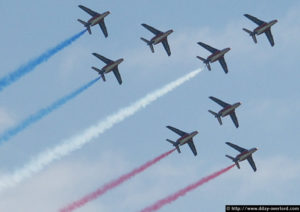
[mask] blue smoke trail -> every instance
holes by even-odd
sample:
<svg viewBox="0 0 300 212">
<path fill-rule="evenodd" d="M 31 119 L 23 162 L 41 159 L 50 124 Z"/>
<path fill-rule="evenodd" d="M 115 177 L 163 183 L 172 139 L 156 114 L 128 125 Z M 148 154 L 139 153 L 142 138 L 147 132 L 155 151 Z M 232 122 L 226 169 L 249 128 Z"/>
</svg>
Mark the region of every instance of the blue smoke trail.
<svg viewBox="0 0 300 212">
<path fill-rule="evenodd" d="M 99 77 L 89 82 L 71 93 L 67 95 L 56 101 L 49 106 L 45 108 L 43 108 L 34 114 L 31 115 L 16 126 L 7 130 L 1 135 L 0 136 L 0 144 L 8 140 L 22 131 L 32 124 L 38 121 L 63 105 L 69 101 L 77 96 L 91 86 L 97 81 L 101 78 Z"/>
<path fill-rule="evenodd" d="M 6 87 L 13 83 L 19 79 L 26 74 L 30 72 L 39 65 L 44 62 L 45 62 L 51 57 L 63 49 L 71 44 L 80 37 L 87 31 L 85 30 L 84 30 L 79 33 L 67 39 L 56 46 L 55 47 L 48 50 L 46 52 L 34 59 L 33 59 L 26 64 L 19 67 L 19 68 L 5 76 L 0 79 L 0 92 Z"/>
</svg>

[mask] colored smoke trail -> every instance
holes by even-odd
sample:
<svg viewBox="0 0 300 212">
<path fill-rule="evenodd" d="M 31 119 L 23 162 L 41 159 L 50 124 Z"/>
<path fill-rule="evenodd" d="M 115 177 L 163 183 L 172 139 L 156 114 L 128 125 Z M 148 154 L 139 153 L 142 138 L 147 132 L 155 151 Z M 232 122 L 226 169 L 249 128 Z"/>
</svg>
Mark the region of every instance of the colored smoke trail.
<svg viewBox="0 0 300 212">
<path fill-rule="evenodd" d="M 150 167 L 161 160 L 162 159 L 166 157 L 170 154 L 176 150 L 174 149 L 173 149 L 169 151 L 165 153 L 164 153 L 141 166 L 124 175 L 123 175 L 115 180 L 111 181 L 95 191 L 72 203 L 66 207 L 60 210 L 60 212 L 69 212 L 79 208 L 83 206 L 89 202 L 95 199 L 104 194 L 108 191 L 128 180 L 134 176 L 142 172 L 146 169 Z"/>
<path fill-rule="evenodd" d="M 152 205 L 147 207 L 140 211 L 143 212 L 150 212 L 158 210 L 165 205 L 169 203 L 171 203 L 176 200 L 180 197 L 185 195 L 186 193 L 195 189 L 205 183 L 215 178 L 228 171 L 236 165 L 234 164 L 217 172 L 213 173 L 213 174 L 203 178 L 200 180 L 182 189 L 175 193 L 170 195 L 167 197 L 158 201 Z"/>
<path fill-rule="evenodd" d="M 21 66 L 19 68 L 5 76 L 0 79 L 0 92 L 6 87 L 13 83 L 19 79 L 23 76 L 32 71 L 39 65 L 46 61 L 51 57 L 63 49 L 71 44 L 84 34 L 87 30 L 84 30 L 69 38 L 43 53 L 39 56 L 29 61 L 28 63 Z"/>
<path fill-rule="evenodd" d="M 6 131 L 1 135 L 0 136 L 0 144 L 8 140 L 16 135 L 28 127 L 32 124 L 38 121 L 49 114 L 62 106 L 66 103 L 74 98 L 94 84 L 94 83 L 100 79 L 100 77 L 99 77 L 95 79 L 82 86 L 76 90 L 69 94 L 61 98 L 50 105 L 50 106 L 43 108 L 37 112 L 31 115 L 24 120 L 16 126 L 11 128 Z"/>
<path fill-rule="evenodd" d="M 82 148 L 86 144 L 90 142 L 101 134 L 110 129 L 116 124 L 133 115 L 140 110 L 144 108 L 154 101 L 170 92 L 176 88 L 194 77 L 201 72 L 201 69 L 197 69 L 182 77 L 145 96 L 141 99 L 111 115 L 100 121 L 95 125 L 91 126 L 79 134 L 72 137 L 64 141 L 60 144 L 39 154 L 21 168 L 17 169 L 12 173 L 5 174 L 0 177 L 0 191 L 4 190 L 5 188 L 12 187 L 23 181 L 27 178 L 32 177 L 36 173 L 42 170 L 48 165 L 54 161 L 59 159 L 67 155 L 76 150 Z"/>
</svg>

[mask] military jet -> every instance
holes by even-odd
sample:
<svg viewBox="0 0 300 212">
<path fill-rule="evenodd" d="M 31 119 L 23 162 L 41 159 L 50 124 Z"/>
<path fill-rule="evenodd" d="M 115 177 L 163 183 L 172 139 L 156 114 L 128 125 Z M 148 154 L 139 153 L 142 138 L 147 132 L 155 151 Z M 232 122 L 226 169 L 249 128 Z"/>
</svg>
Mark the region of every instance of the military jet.
<svg viewBox="0 0 300 212">
<path fill-rule="evenodd" d="M 240 162 L 244 160 L 247 159 L 249 163 L 254 171 L 255 173 L 256 169 L 257 171 L 256 166 L 252 157 L 252 154 L 258 150 L 257 148 L 252 148 L 248 150 L 238 146 L 238 145 L 233 144 L 229 142 L 226 142 L 226 144 L 230 146 L 240 152 L 235 158 L 231 156 L 227 155 L 225 156 L 229 158 L 234 162 L 235 162 L 236 166 L 240 169 L 239 161 Z"/>
<path fill-rule="evenodd" d="M 178 138 L 176 142 L 171 140 L 167 139 L 166 140 L 175 146 L 179 154 L 180 153 L 181 153 L 179 146 L 181 146 L 187 143 L 189 146 L 191 150 L 195 156 L 197 155 L 197 151 L 194 144 L 193 139 L 194 136 L 198 134 L 198 131 L 194 131 L 190 133 L 187 133 L 175 128 L 171 126 L 165 126 L 169 129 L 181 136 L 182 137 Z"/>
<path fill-rule="evenodd" d="M 142 37 L 141 36 L 141 40 L 142 40 L 147 43 L 147 44 L 150 48 L 153 53 L 154 53 L 154 49 L 153 45 L 155 45 L 161 42 L 163 45 L 169 57 L 171 54 L 171 53 L 167 38 L 167 36 L 171 34 L 173 31 L 172 29 L 165 32 L 162 32 L 156 29 L 155 28 L 143 23 L 141 25 L 150 31 L 154 34 L 156 35 L 149 41 Z"/>
<path fill-rule="evenodd" d="M 118 65 L 125 59 L 121 58 L 115 61 L 108 59 L 101 55 L 97 53 L 93 53 L 94 57 L 95 56 L 106 64 L 101 70 L 95 67 L 91 67 L 96 71 L 97 71 L 103 80 L 104 81 L 106 81 L 106 79 L 104 75 L 105 74 L 109 73 L 109 72 L 113 71 L 114 74 L 120 85 L 121 83 L 122 85 L 122 81 L 121 76 L 118 69 Z"/>
<path fill-rule="evenodd" d="M 77 20 L 81 23 L 86 27 L 90 35 L 91 33 L 91 28 L 89 27 L 96 25 L 98 23 L 105 37 L 108 37 L 107 29 L 105 24 L 104 19 L 106 16 L 110 14 L 110 12 L 108 11 L 105 12 L 101 14 L 102 13 L 98 13 L 82 5 L 79 5 L 80 8 L 92 16 L 93 17 L 89 19 L 88 22 L 85 22 L 79 19 Z"/>
<path fill-rule="evenodd" d="M 209 98 L 224 108 L 222 109 L 217 113 L 210 110 L 208 110 L 209 112 L 215 116 L 218 120 L 221 126 L 222 124 L 221 116 L 222 117 L 226 117 L 224 116 L 230 115 L 231 118 L 237 129 L 239 126 L 238 120 L 235 113 L 235 109 L 241 105 L 241 103 L 239 102 L 232 104 L 232 105 L 222 101 L 219 99 L 212 96 L 209 97 Z"/>
<path fill-rule="evenodd" d="M 265 33 L 272 47 L 273 46 L 275 45 L 274 40 L 271 32 L 271 28 L 274 24 L 278 22 L 277 20 L 273 20 L 269 22 L 265 22 L 255 17 L 248 14 L 244 14 L 245 18 L 246 17 L 258 25 L 260 25 L 252 31 L 249 30 L 244 28 L 242 29 L 250 35 L 255 43 L 257 43 L 256 35 L 261 35 L 259 34 Z"/>
<path fill-rule="evenodd" d="M 205 59 L 199 56 L 197 56 L 197 58 L 204 62 L 205 65 L 207 66 L 208 70 L 212 70 L 211 69 L 210 63 L 212 63 L 218 60 L 223 69 L 226 74 L 228 73 L 228 70 L 227 65 L 225 61 L 224 56 L 230 49 L 231 48 L 227 48 L 220 50 L 216 49 L 202 42 L 198 42 L 198 44 L 212 53 L 207 59 Z"/>
</svg>

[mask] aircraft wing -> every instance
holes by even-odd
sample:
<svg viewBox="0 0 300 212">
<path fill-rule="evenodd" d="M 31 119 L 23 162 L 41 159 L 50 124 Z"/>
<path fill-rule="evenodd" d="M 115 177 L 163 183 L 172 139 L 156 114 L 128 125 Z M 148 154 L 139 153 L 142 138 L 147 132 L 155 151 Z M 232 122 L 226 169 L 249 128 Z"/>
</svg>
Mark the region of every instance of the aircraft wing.
<svg viewBox="0 0 300 212">
<path fill-rule="evenodd" d="M 273 35 L 272 37 L 271 29 L 270 29 L 265 32 L 265 33 L 272 47 L 273 46 L 274 46 L 275 43 L 274 42 Z"/>
<path fill-rule="evenodd" d="M 116 67 L 113 71 L 114 74 L 120 85 L 122 84 L 122 79 L 118 69 L 118 67 Z"/>
<path fill-rule="evenodd" d="M 222 101 L 219 99 L 212 96 L 209 97 L 209 98 L 223 107 L 226 107 L 230 105 L 230 104 L 227 103 Z"/>
<path fill-rule="evenodd" d="M 99 13 L 96 12 L 82 5 L 79 5 L 80 8 L 92 16 L 95 16 L 99 14 Z"/>
<path fill-rule="evenodd" d="M 247 159 L 253 170 L 256 171 L 257 170 L 256 166 L 252 157 L 252 155 L 250 155 Z"/>
<path fill-rule="evenodd" d="M 97 53 L 93 53 L 94 57 L 95 56 L 102 61 L 107 64 L 114 62 L 113 61 Z"/>
<path fill-rule="evenodd" d="M 176 128 L 171 126 L 166 126 L 166 127 L 179 135 L 182 136 L 186 135 L 187 133 Z"/>
<path fill-rule="evenodd" d="M 170 47 L 169 46 L 167 38 L 166 40 L 165 38 L 162 42 L 163 45 L 169 57 L 171 54 Z"/>
<path fill-rule="evenodd" d="M 212 53 L 214 53 L 218 51 L 219 51 L 219 50 L 212 47 L 202 42 L 198 42 L 198 44 Z"/>
<path fill-rule="evenodd" d="M 237 129 L 239 126 L 239 125 L 237 117 L 235 112 L 231 112 L 233 113 L 230 113 L 230 116 L 232 120 L 236 127 Z"/>
<path fill-rule="evenodd" d="M 193 139 L 191 139 L 188 143 L 189 146 L 195 157 L 197 155 L 197 151 L 194 144 Z"/>
<path fill-rule="evenodd" d="M 162 32 L 156 29 L 155 28 L 143 23 L 142 26 L 149 30 L 150 31 L 154 34 L 157 35 L 162 33 Z"/>
<path fill-rule="evenodd" d="M 102 20 L 99 24 L 100 27 L 105 37 L 108 37 L 108 34 L 106 26 L 104 20 Z"/>
<path fill-rule="evenodd" d="M 255 17 L 248 14 L 244 14 L 245 18 L 246 17 L 258 25 L 261 25 L 265 23 L 265 22 Z"/>
<path fill-rule="evenodd" d="M 238 145 L 228 142 L 226 142 L 226 144 L 240 152 L 242 152 L 246 150 L 246 149 L 243 148 L 238 146 Z"/>
<path fill-rule="evenodd" d="M 229 73 L 228 72 L 227 64 L 226 64 L 224 56 L 222 56 L 219 60 L 219 62 L 223 69 L 225 73 Z"/>
</svg>

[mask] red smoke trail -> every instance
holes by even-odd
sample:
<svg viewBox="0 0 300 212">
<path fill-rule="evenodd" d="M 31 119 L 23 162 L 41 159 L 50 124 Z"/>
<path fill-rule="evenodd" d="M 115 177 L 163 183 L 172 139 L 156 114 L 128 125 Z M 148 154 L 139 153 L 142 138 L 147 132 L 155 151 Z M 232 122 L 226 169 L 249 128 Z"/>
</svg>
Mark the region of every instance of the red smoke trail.
<svg viewBox="0 0 300 212">
<path fill-rule="evenodd" d="M 173 194 L 172 194 L 165 198 L 158 201 L 152 205 L 148 207 L 140 211 L 142 212 L 150 212 L 155 211 L 159 209 L 165 205 L 165 204 L 170 203 L 176 200 L 181 196 L 183 196 L 188 192 L 209 181 L 228 171 L 233 167 L 236 165 L 234 163 L 233 165 L 214 173 L 213 174 L 203 178 L 195 183 L 192 184 L 184 188 Z"/>
<path fill-rule="evenodd" d="M 148 168 L 167 156 L 172 153 L 175 149 L 173 149 L 169 151 L 165 153 L 164 153 L 141 166 L 126 174 L 122 176 L 117 179 L 110 182 L 93 192 L 76 201 L 75 201 L 64 208 L 59 211 L 61 212 L 69 212 L 81 207 L 87 203 L 91 201 L 104 194 L 111 189 L 130 179 L 132 177 Z"/>
</svg>

